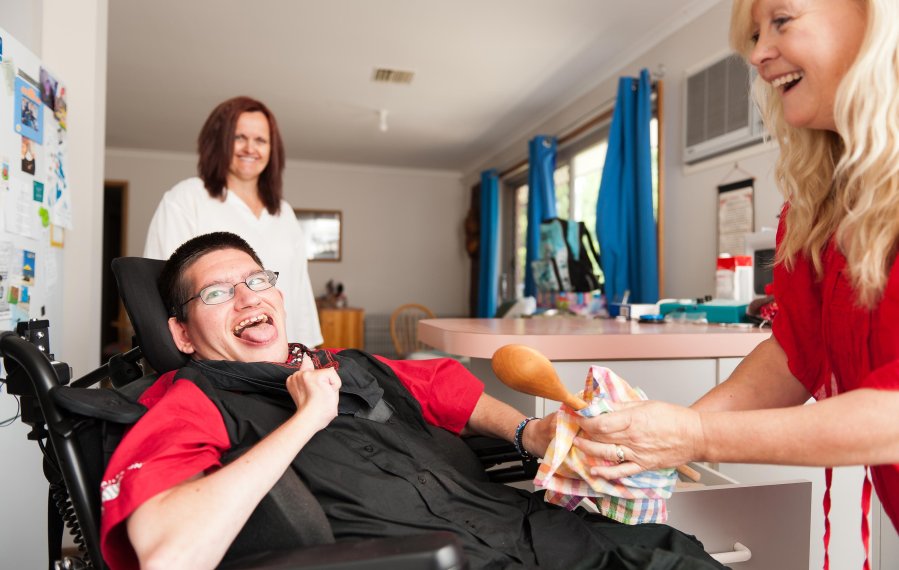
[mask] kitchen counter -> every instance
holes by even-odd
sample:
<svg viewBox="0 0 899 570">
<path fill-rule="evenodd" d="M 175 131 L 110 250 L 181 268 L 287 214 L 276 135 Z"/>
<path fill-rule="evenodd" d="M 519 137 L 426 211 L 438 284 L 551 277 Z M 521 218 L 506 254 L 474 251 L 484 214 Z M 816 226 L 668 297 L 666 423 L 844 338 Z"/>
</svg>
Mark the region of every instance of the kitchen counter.
<svg viewBox="0 0 899 570">
<path fill-rule="evenodd" d="M 662 359 L 743 357 L 762 341 L 770 337 L 770 329 L 750 329 L 714 324 L 656 323 L 646 324 L 630 321 L 576 317 L 535 317 L 510 319 L 427 319 L 419 322 L 418 334 L 420 340 L 444 352 L 475 358 L 490 358 L 497 349 L 507 344 L 525 344 L 540 351 L 551 360 Z"/>
<path fill-rule="evenodd" d="M 566 387 L 573 392 L 581 391 L 590 365 L 608 366 L 632 385 L 642 388 L 650 398 L 688 406 L 727 377 L 745 356 L 770 335 L 770 329 L 745 329 L 712 324 L 702 325 L 683 323 L 645 324 L 628 321 L 566 317 L 535 317 L 518 319 L 428 319 L 419 322 L 419 339 L 441 351 L 471 357 L 470 371 L 484 381 L 486 391 L 529 415 L 543 416 L 558 408 L 558 403 L 511 391 L 493 375 L 490 359 L 495 351 L 506 344 L 525 344 L 540 351 L 550 359 Z M 727 506 L 723 496 L 704 496 L 722 510 L 710 529 L 701 529 L 675 515 L 673 523 L 700 536 L 707 547 L 717 549 L 739 540 L 753 547 L 753 561 L 736 565 L 741 568 L 820 568 L 824 556 L 820 539 L 824 529 L 820 509 L 824 487 L 823 472 L 820 468 L 735 464 L 720 464 L 719 472 L 745 484 L 746 489 L 765 494 L 777 488 L 775 482 L 803 479 L 813 481 L 811 501 L 804 490 L 800 501 L 793 489 L 784 489 L 785 496 L 771 500 L 771 510 L 783 513 L 781 500 L 797 500 L 806 513 L 798 536 L 809 538 L 809 548 L 802 559 L 787 563 L 783 553 L 795 554 L 802 541 L 798 539 L 784 545 L 772 562 L 759 552 L 759 545 L 773 545 L 780 533 L 792 534 L 794 522 L 780 530 L 769 517 L 748 525 L 748 530 L 730 531 L 728 526 L 739 518 L 733 513 L 757 511 L 761 497 L 747 498 L 744 506 Z M 860 567 L 863 556 L 857 534 L 857 516 L 860 493 L 861 467 L 841 467 L 834 471 L 834 501 L 831 517 L 835 529 L 831 544 L 832 567 Z M 878 503 L 872 509 L 874 521 L 874 568 L 895 568 L 899 555 L 899 540 Z M 773 524 L 771 536 L 753 539 L 750 533 Z M 727 537 L 715 538 L 716 532 L 723 532 Z M 813 515 L 809 526 L 808 509 Z M 672 503 L 672 512 L 680 505 Z"/>
<path fill-rule="evenodd" d="M 470 371 L 484 382 L 486 392 L 531 416 L 543 417 L 560 407 L 556 402 L 513 391 L 500 382 L 492 372 L 491 357 L 495 351 L 506 344 L 525 344 L 548 356 L 565 387 L 573 393 L 582 390 L 591 365 L 606 366 L 653 399 L 688 405 L 726 378 L 748 353 L 770 336 L 770 330 L 748 329 L 711 324 L 665 323 L 659 324 L 572 317 L 538 317 L 519 319 L 431 319 L 419 321 L 419 339 L 441 351 L 470 357 Z M 745 485 L 700 463 L 692 466 L 702 472 L 704 486 L 685 488 L 669 499 L 670 523 L 688 533 L 698 536 L 712 556 L 734 549 L 735 542 L 751 548 L 751 560 L 733 566 L 748 570 L 776 568 L 809 569 L 810 546 L 820 543 L 819 534 L 811 538 L 810 523 L 812 484 L 771 476 L 761 484 Z M 772 521 L 771 512 L 779 513 Z"/>
<path fill-rule="evenodd" d="M 558 408 L 558 403 L 511 391 L 493 375 L 491 359 L 496 350 L 507 344 L 523 344 L 538 350 L 552 362 L 562 382 L 574 393 L 583 389 L 586 374 L 592 364 L 606 366 L 648 394 L 650 398 L 688 406 L 727 377 L 745 356 L 770 335 L 770 330 L 709 324 L 675 323 L 640 323 L 632 321 L 557 316 L 510 319 L 425 319 L 418 323 L 419 340 L 441 351 L 470 358 L 470 370 L 484 382 L 488 393 L 516 407 L 528 415 L 542 416 Z"/>
</svg>

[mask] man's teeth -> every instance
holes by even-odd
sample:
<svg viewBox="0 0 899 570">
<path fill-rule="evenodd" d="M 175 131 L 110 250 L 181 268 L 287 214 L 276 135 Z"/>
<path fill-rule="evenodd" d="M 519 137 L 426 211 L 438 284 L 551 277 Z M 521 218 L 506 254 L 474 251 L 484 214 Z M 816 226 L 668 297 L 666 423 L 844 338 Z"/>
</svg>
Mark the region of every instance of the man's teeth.
<svg viewBox="0 0 899 570">
<path fill-rule="evenodd" d="M 773 87 L 778 88 L 784 85 L 792 82 L 797 81 L 803 77 L 803 74 L 800 72 L 794 72 L 777 78 L 771 82 Z"/>
<path fill-rule="evenodd" d="M 233 334 L 239 337 L 243 330 L 250 326 L 257 324 L 261 322 L 268 322 L 268 318 L 267 315 L 260 315 L 244 320 L 236 325 L 233 330 Z"/>
</svg>

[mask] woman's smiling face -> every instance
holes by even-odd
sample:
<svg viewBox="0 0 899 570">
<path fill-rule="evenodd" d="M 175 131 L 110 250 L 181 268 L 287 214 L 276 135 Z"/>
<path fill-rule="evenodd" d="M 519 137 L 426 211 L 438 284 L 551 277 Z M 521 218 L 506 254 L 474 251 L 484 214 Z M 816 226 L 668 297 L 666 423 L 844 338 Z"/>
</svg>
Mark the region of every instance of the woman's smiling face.
<svg viewBox="0 0 899 570">
<path fill-rule="evenodd" d="M 755 45 L 749 59 L 764 80 L 774 86 L 782 101 L 785 121 L 791 126 L 815 129 L 834 130 L 834 102 L 840 82 L 858 54 L 866 30 L 866 15 L 862 0 L 755 0 L 752 11 Z"/>
<path fill-rule="evenodd" d="M 244 181 L 258 179 L 268 164 L 271 152 L 270 127 L 264 112 L 243 112 L 238 118 L 235 129 L 233 151 L 228 175 Z"/>
</svg>

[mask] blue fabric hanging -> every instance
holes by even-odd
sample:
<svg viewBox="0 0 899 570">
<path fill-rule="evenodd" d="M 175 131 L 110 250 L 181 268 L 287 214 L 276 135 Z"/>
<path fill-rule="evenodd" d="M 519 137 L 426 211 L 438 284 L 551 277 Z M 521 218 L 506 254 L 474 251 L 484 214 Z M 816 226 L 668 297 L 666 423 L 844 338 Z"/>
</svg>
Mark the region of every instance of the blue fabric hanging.
<svg viewBox="0 0 899 570">
<path fill-rule="evenodd" d="M 653 211 L 650 135 L 651 103 L 651 82 L 648 70 L 642 69 L 639 78 L 624 77 L 620 79 L 597 203 L 596 234 L 599 243 L 602 268 L 605 278 L 605 293 L 610 302 L 619 301 L 625 291 L 630 291 L 629 302 L 640 303 L 654 303 L 658 301 L 658 271 L 657 226 Z"/>
<path fill-rule="evenodd" d="M 529 189 L 527 213 L 526 258 L 524 292 L 524 296 L 536 296 L 536 286 L 531 262 L 541 258 L 540 245 L 540 223 L 545 220 L 557 217 L 554 181 L 554 174 L 556 165 L 557 143 L 555 137 L 545 136 L 537 136 L 529 142 Z"/>
<path fill-rule="evenodd" d="M 494 318 L 497 308 L 498 286 L 498 257 L 499 191 L 499 178 L 496 170 L 491 169 L 481 173 L 479 271 L 477 317 L 484 318 Z"/>
</svg>

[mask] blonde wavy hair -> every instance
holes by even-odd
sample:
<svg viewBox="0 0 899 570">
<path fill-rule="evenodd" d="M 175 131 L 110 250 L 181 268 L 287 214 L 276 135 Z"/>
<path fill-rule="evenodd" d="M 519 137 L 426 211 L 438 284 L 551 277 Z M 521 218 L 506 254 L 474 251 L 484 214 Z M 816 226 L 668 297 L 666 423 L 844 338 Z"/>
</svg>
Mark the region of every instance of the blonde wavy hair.
<svg viewBox="0 0 899 570">
<path fill-rule="evenodd" d="M 775 260 L 792 269 L 798 254 L 803 254 L 811 260 L 819 278 L 823 273 L 822 254 L 831 235 L 846 258 L 850 279 L 861 307 L 872 308 L 882 296 L 899 239 L 899 25 L 899 2 L 895 0 L 845 0 L 859 2 L 866 12 L 867 22 L 865 36 L 856 59 L 840 83 L 834 105 L 836 132 L 789 127 L 784 120 L 781 102 L 774 89 L 759 77 L 752 89 L 770 134 L 781 148 L 774 172 L 776 180 L 789 206 L 786 232 Z M 751 10 L 755 0 L 734 0 L 729 40 L 732 48 L 748 60 L 754 46 Z"/>
</svg>

